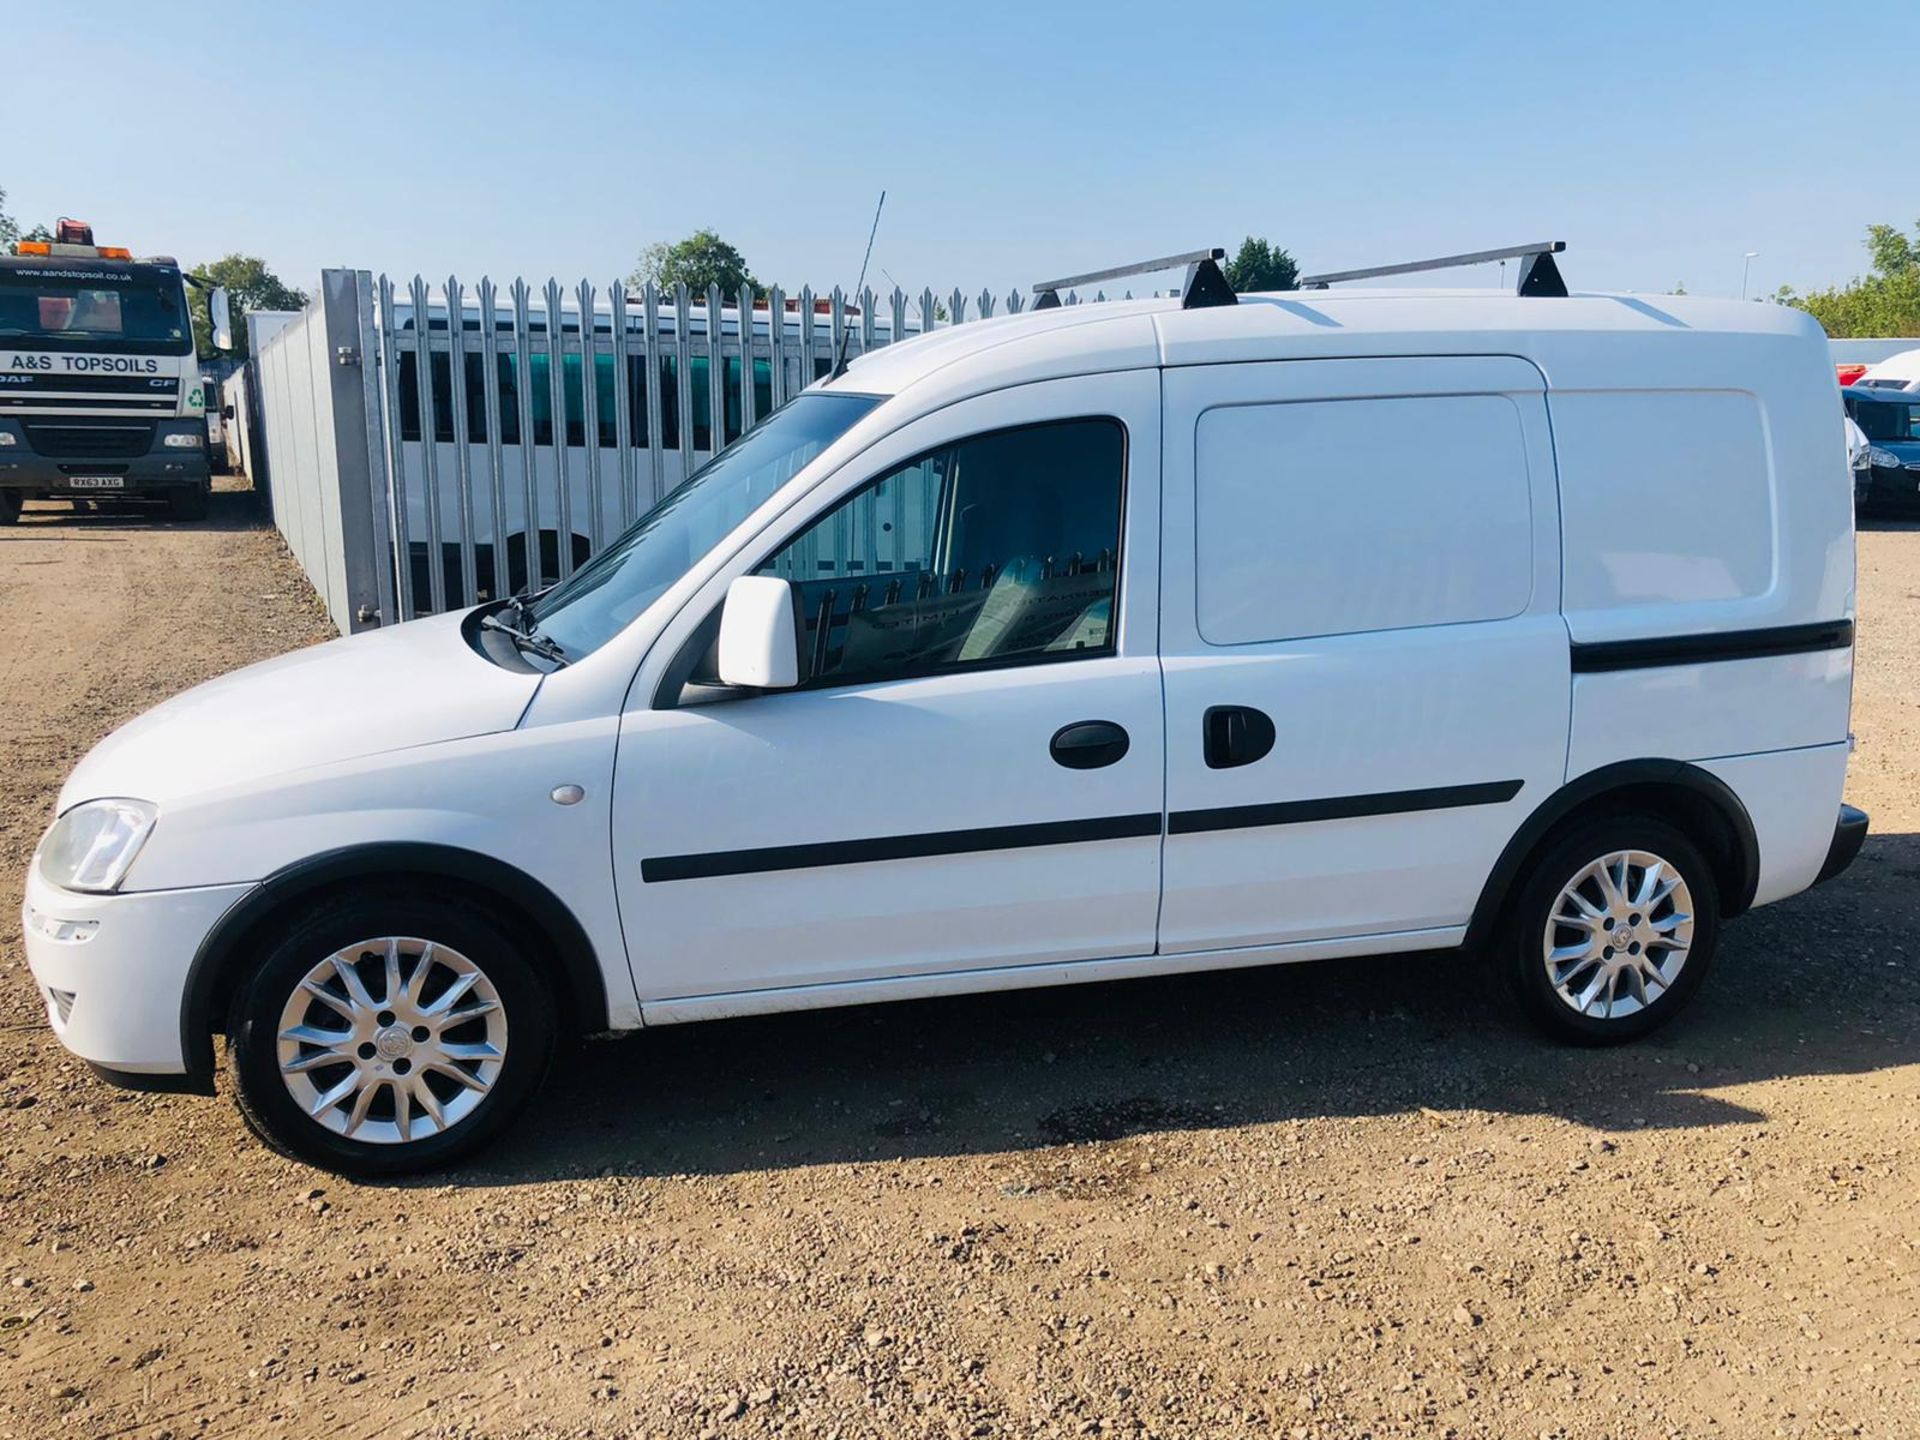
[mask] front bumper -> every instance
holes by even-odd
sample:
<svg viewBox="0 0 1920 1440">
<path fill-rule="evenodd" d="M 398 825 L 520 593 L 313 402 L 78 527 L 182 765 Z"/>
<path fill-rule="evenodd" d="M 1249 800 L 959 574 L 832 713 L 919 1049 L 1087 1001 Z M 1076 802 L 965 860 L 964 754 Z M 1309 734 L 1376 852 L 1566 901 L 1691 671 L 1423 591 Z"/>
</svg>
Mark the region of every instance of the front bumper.
<svg viewBox="0 0 1920 1440">
<path fill-rule="evenodd" d="M 142 453 L 87 456 L 85 445 L 63 447 L 41 455 L 20 417 L 3 417 L 0 424 L 13 438 L 14 443 L 0 446 L 0 489 L 24 491 L 29 497 L 110 499 L 117 498 L 152 498 L 183 489 L 206 489 L 210 484 L 210 463 L 203 435 L 199 445 L 184 448 L 167 446 L 164 439 L 171 434 L 200 435 L 205 423 L 187 418 L 163 418 L 151 426 L 150 446 Z M 73 480 L 91 477 L 115 478 L 122 482 L 114 487 L 76 486 Z M 82 454 L 65 453 L 68 448 L 79 448 Z"/>
<path fill-rule="evenodd" d="M 0 451 L 0 488 L 25 491 L 29 498 L 80 498 L 106 500 L 121 498 L 155 498 L 180 489 L 208 489 L 210 472 L 205 450 L 186 450 L 122 459 L 93 461 L 50 458 Z M 74 485 L 76 478 L 97 476 L 118 478 L 122 483 L 110 489 Z"/>
<path fill-rule="evenodd" d="M 192 889 L 96 895 L 66 891 L 45 881 L 36 865 L 29 874 L 22 917 L 28 963 L 53 1029 L 66 1048 L 113 1078 L 139 1076 L 158 1087 L 162 1077 L 185 1076 L 190 1066 L 183 1045 L 182 1013 L 189 970 L 202 942 L 224 914 L 253 887 L 247 884 Z"/>
<path fill-rule="evenodd" d="M 1854 806 L 1842 804 L 1828 854 L 1813 884 L 1818 884 L 1832 878 L 1848 868 L 1861 850 L 1869 829 L 1868 814 Z"/>
<path fill-rule="evenodd" d="M 1905 508 L 1920 508 L 1920 468 L 1904 464 L 1898 467 L 1872 466 L 1855 472 L 1856 504 Z"/>
</svg>

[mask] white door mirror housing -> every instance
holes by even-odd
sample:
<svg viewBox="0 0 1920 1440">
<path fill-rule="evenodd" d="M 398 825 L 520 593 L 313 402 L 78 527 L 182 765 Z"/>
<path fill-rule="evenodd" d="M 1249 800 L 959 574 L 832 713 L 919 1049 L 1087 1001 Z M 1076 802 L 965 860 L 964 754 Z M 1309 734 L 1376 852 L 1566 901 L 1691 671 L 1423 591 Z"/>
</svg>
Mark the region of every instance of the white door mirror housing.
<svg viewBox="0 0 1920 1440">
<path fill-rule="evenodd" d="M 745 575 L 732 580 L 722 610 L 718 644 L 718 672 L 723 685 L 755 689 L 784 689 L 800 684 L 798 637 L 794 593 L 788 581 L 772 576 Z"/>
<path fill-rule="evenodd" d="M 215 349 L 224 352 L 231 351 L 234 347 L 229 294 L 225 287 L 216 286 L 208 295 L 208 310 L 212 343 Z"/>
</svg>

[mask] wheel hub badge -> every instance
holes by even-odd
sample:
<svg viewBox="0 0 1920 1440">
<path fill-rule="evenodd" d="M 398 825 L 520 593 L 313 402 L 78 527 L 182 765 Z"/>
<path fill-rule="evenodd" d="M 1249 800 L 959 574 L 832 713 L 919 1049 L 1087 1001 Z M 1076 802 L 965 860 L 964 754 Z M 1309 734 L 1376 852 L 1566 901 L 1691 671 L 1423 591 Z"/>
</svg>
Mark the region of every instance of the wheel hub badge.
<svg viewBox="0 0 1920 1440">
<path fill-rule="evenodd" d="M 1630 943 L 1632 936 L 1631 928 L 1624 922 L 1617 922 L 1612 932 L 1611 941 L 1615 947 L 1624 948 Z"/>
<path fill-rule="evenodd" d="M 413 1050 L 413 1041 L 406 1027 L 397 1024 L 380 1030 L 374 1039 L 375 1047 L 382 1059 L 391 1061 L 406 1057 Z"/>
</svg>

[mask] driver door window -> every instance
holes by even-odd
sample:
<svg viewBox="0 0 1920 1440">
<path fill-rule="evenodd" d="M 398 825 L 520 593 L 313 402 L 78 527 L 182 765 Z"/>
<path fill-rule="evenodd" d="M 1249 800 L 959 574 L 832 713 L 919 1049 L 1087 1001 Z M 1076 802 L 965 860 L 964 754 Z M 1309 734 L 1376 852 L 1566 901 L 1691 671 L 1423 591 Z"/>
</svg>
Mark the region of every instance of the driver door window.
<svg viewBox="0 0 1920 1440">
<path fill-rule="evenodd" d="M 758 570 L 792 583 L 804 618 L 803 665 L 808 685 L 832 685 L 930 674 L 944 670 L 1112 654 L 1125 462 L 1125 432 L 1117 420 L 1091 417 L 980 434 L 922 455 L 873 481 L 826 513 Z"/>
</svg>

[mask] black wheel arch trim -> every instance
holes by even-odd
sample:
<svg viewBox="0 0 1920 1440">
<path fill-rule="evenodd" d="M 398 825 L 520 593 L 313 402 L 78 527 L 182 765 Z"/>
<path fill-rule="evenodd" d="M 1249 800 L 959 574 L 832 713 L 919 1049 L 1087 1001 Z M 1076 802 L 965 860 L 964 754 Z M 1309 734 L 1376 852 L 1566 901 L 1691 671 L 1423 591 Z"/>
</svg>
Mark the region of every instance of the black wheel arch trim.
<svg viewBox="0 0 1920 1440">
<path fill-rule="evenodd" d="M 275 872 L 235 903 L 204 938 L 188 970 L 181 1015 L 182 1052 L 187 1066 L 183 1087 L 202 1093 L 213 1093 L 214 1059 L 213 1036 L 222 1021 L 214 1009 L 241 940 L 259 923 L 279 908 L 349 882 L 421 874 L 453 880 L 498 896 L 553 946 L 553 957 L 563 971 L 567 994 L 558 997 L 564 1017 L 571 996 L 571 1022 L 574 1033 L 591 1033 L 609 1027 L 609 1005 L 604 974 L 587 933 L 569 907 L 544 884 L 500 859 L 457 847 L 419 842 L 380 842 L 329 851 L 298 861 Z"/>
<path fill-rule="evenodd" d="M 1581 808 L 1614 792 L 1648 785 L 1663 786 L 1687 792 L 1710 803 L 1728 825 L 1734 840 L 1741 879 L 1736 891 L 1722 896 L 1721 914 L 1730 919 L 1750 907 L 1759 876 L 1760 850 L 1751 818 L 1735 791 L 1716 775 L 1690 762 L 1647 758 L 1616 762 L 1585 773 L 1564 784 L 1530 814 L 1506 845 L 1484 885 L 1463 944 L 1476 948 L 1490 939 L 1525 862 L 1551 830 Z"/>
<path fill-rule="evenodd" d="M 214 1094 L 210 1076 L 202 1077 L 193 1073 L 161 1073 L 128 1071 L 89 1061 L 88 1066 L 98 1078 L 119 1088 L 146 1093 L 181 1093 Z"/>
</svg>

